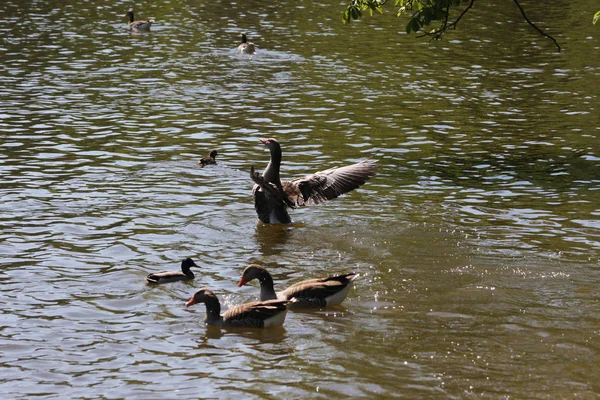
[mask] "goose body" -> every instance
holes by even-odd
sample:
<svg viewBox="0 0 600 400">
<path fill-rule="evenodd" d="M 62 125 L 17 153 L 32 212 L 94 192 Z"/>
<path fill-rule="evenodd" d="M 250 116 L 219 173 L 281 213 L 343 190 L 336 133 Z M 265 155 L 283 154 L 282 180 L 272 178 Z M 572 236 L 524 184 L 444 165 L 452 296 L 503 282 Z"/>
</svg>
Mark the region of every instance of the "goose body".
<svg viewBox="0 0 600 400">
<path fill-rule="evenodd" d="M 195 278 L 194 274 L 189 268 L 194 267 L 200 268 L 194 262 L 191 258 L 187 258 L 182 261 L 181 266 L 181 271 L 165 271 L 154 273 L 149 274 L 146 278 L 147 283 L 159 284 L 172 282 L 186 280 L 191 280 Z"/>
<path fill-rule="evenodd" d="M 203 158 L 198 161 L 198 165 L 200 165 L 203 167 L 210 164 L 216 164 L 216 162 L 217 150 L 212 150 L 209 154 L 208 156 Z"/>
<path fill-rule="evenodd" d="M 134 31 L 149 31 L 154 20 L 145 20 L 135 21 L 133 10 L 134 9 L 129 9 L 126 14 L 126 17 L 130 18 L 129 19 L 128 28 Z"/>
<path fill-rule="evenodd" d="M 237 287 L 243 286 L 254 279 L 258 279 L 260 283 L 260 301 L 275 299 L 282 300 L 291 300 L 289 307 L 290 309 L 311 308 L 325 308 L 341 304 L 346 297 L 352 286 L 354 281 L 359 275 L 356 273 L 351 273 L 323 278 L 312 279 L 299 282 L 280 292 L 275 292 L 274 287 L 273 280 L 269 272 L 264 268 L 255 264 L 250 264 L 244 271 Z"/>
<path fill-rule="evenodd" d="M 256 53 L 256 46 L 253 42 L 248 42 L 247 39 L 246 33 L 242 33 L 239 35 L 241 38 L 241 43 L 238 47 L 237 49 L 239 54 L 249 54 L 251 55 Z"/>
<path fill-rule="evenodd" d="M 286 318 L 288 301 L 272 300 L 247 303 L 238 305 L 231 308 L 221 316 L 220 311 L 220 302 L 214 293 L 207 289 L 199 289 L 186 304 L 187 308 L 193 304 L 204 303 L 206 307 L 206 311 L 205 324 L 210 325 L 224 327 L 267 328 L 281 326 Z"/>
<path fill-rule="evenodd" d="M 292 222 L 286 208 L 296 208 L 308 205 L 321 203 L 335 198 L 359 187 L 375 174 L 376 166 L 373 161 L 367 160 L 346 166 L 327 169 L 292 181 L 280 181 L 280 170 L 282 155 L 280 144 L 276 140 L 271 138 L 260 140 L 270 151 L 270 160 L 262 176 L 251 167 L 251 179 L 255 182 L 253 193 L 256 211 L 260 220 L 267 224 L 288 224 Z"/>
</svg>

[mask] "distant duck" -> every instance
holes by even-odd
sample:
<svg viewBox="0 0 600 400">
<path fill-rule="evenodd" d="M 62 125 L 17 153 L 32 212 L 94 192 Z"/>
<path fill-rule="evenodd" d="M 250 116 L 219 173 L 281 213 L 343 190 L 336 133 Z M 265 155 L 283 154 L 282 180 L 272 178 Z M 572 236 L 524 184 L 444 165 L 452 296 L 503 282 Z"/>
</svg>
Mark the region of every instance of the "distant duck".
<svg viewBox="0 0 600 400">
<path fill-rule="evenodd" d="M 216 157 L 218 154 L 217 150 L 212 150 L 209 154 L 208 156 L 203 158 L 198 161 L 198 165 L 200 165 L 203 167 L 210 164 L 216 164 Z"/>
<path fill-rule="evenodd" d="M 126 12 L 126 17 L 128 17 L 130 22 L 129 22 L 128 26 L 131 30 L 138 31 L 149 31 L 151 26 L 155 21 L 153 20 L 145 20 L 135 21 L 133 10 L 133 8 L 131 8 Z"/>
<path fill-rule="evenodd" d="M 260 220 L 267 224 L 288 224 L 292 222 L 286 208 L 296 208 L 308 205 L 322 203 L 359 187 L 375 174 L 376 166 L 375 161 L 367 160 L 341 167 L 335 167 L 290 181 L 280 181 L 280 169 L 282 158 L 282 150 L 277 140 L 271 138 L 260 140 L 270 151 L 270 160 L 262 175 L 254 170 L 254 166 L 251 167 L 251 179 L 255 182 L 253 193 L 256 211 Z"/>
<path fill-rule="evenodd" d="M 323 278 L 306 280 L 295 284 L 280 292 L 275 293 L 272 276 L 265 268 L 255 264 L 250 264 L 244 271 L 238 285 L 240 287 L 257 278 L 260 283 L 260 300 L 263 301 L 274 299 L 283 300 L 294 300 L 289 306 L 290 309 L 311 308 L 325 308 L 341 304 L 346 297 L 352 286 L 354 281 L 359 275 L 356 273 L 351 273 Z"/>
<path fill-rule="evenodd" d="M 191 280 L 195 278 L 194 273 L 189 269 L 192 267 L 200 268 L 191 258 L 187 258 L 182 261 L 181 266 L 181 271 L 166 271 L 154 273 L 149 274 L 146 278 L 147 283 L 159 284 L 187 280 Z"/>
<path fill-rule="evenodd" d="M 206 309 L 205 324 L 210 325 L 224 327 L 267 328 L 281 326 L 286 318 L 288 301 L 270 300 L 272 301 L 263 301 L 241 304 L 231 308 L 221 316 L 220 311 L 220 303 L 216 295 L 211 291 L 207 289 L 199 289 L 190 299 L 186 304 L 187 307 L 199 303 L 205 303 Z"/>
<path fill-rule="evenodd" d="M 255 44 L 251 42 L 247 42 L 247 36 L 245 32 L 244 32 L 237 36 L 242 38 L 241 39 L 241 43 L 237 48 L 239 53 L 242 54 L 249 54 L 251 55 L 256 53 Z"/>
</svg>

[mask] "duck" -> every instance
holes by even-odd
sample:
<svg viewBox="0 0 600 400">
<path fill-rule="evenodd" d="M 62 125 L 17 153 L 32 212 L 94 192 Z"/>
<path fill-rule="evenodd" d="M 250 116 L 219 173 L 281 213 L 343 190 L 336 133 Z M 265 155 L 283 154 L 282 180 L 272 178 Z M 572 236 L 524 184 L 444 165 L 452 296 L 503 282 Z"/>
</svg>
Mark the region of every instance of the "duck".
<svg viewBox="0 0 600 400">
<path fill-rule="evenodd" d="M 128 17 L 130 22 L 129 22 L 128 26 L 131 30 L 138 31 L 149 31 L 151 26 L 155 21 L 153 20 L 145 20 L 135 21 L 133 10 L 133 8 L 131 8 L 126 12 L 126 17 Z"/>
<path fill-rule="evenodd" d="M 204 303 L 206 307 L 205 323 L 208 325 L 222 327 L 267 328 L 278 327 L 283 325 L 287 313 L 289 301 L 276 300 L 262 301 L 241 304 L 233 307 L 221 315 L 220 312 L 221 308 L 219 300 L 213 292 L 205 288 L 199 290 L 187 301 L 186 306 L 187 307 L 200 303 Z"/>
<path fill-rule="evenodd" d="M 255 44 L 251 42 L 247 42 L 247 36 L 245 32 L 244 32 L 237 36 L 242 38 L 241 39 L 241 43 L 238 47 L 237 49 L 240 54 L 249 54 L 251 55 L 256 53 Z"/>
<path fill-rule="evenodd" d="M 193 273 L 190 269 L 192 267 L 200 268 L 192 259 L 188 257 L 182 261 L 181 266 L 181 271 L 165 271 L 149 274 L 146 278 L 146 282 L 154 284 L 159 284 L 187 280 L 193 280 L 195 277 Z"/>
<path fill-rule="evenodd" d="M 198 161 L 198 165 L 202 165 L 200 166 L 203 167 L 210 164 L 216 164 L 216 157 L 218 154 L 217 150 L 211 150 L 208 156 L 203 158 Z"/>
<path fill-rule="evenodd" d="M 335 167 L 290 181 L 280 181 L 280 170 L 282 158 L 282 151 L 279 142 L 273 138 L 259 140 L 270 150 L 270 160 L 262 175 L 254 170 L 252 165 L 250 175 L 255 184 L 252 190 L 255 207 L 259 220 L 266 224 L 291 224 L 292 220 L 287 210 L 314 204 L 318 204 L 335 198 L 359 187 L 374 175 L 376 171 L 375 160 L 366 160 L 353 164 L 341 167 Z"/>
<path fill-rule="evenodd" d="M 254 279 L 258 279 L 260 283 L 260 301 L 275 300 L 293 300 L 289 307 L 290 309 L 313 308 L 326 308 L 339 305 L 343 302 L 353 285 L 355 279 L 359 278 L 359 274 L 353 272 L 345 274 L 306 280 L 297 283 L 280 292 L 275 292 L 273 280 L 267 269 L 257 264 L 251 264 L 246 267 L 238 284 L 238 287 L 242 287 Z"/>
</svg>

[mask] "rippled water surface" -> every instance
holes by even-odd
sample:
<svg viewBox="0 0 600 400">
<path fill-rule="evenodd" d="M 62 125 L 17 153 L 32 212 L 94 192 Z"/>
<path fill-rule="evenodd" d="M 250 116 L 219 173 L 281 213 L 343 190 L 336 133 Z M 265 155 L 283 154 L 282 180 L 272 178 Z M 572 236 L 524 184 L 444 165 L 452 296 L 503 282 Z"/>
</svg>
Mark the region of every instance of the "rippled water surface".
<svg viewBox="0 0 600 400">
<path fill-rule="evenodd" d="M 543 11 L 530 4 L 531 18 L 560 41 L 563 52 L 527 27 L 511 4 L 477 6 L 458 30 L 436 43 L 403 34 L 405 21 L 394 18 L 394 11 L 345 26 L 340 23 L 344 5 L 303 2 L 168 2 L 136 4 L 137 17 L 158 20 L 149 34 L 129 34 L 123 17 L 130 3 L 35 1 L 6 0 L 0 4 L 0 367 L 0 390 L 9 398 L 476 398 L 596 398 L 600 393 L 596 367 L 600 364 L 599 257 L 600 243 L 599 30 L 590 23 L 598 4 L 590 0 L 578 9 L 552 1 Z M 350 271 L 362 274 L 342 308 L 289 314 L 283 329 L 260 332 L 228 332 L 205 328 L 203 306 L 185 308 L 185 302 L 200 286 L 215 290 L 225 308 L 257 297 L 258 285 L 236 288 L 243 268 L 252 261 L 268 267 L 280 289 L 302 279 Z M 275 136 L 284 146 L 283 177 L 291 178 L 368 158 L 378 160 L 378 175 L 360 189 L 326 204 L 292 212 L 297 224 L 284 228 L 258 225 L 251 198 L 250 167 L 265 168 L 269 155 L 258 139 Z M 190 256 L 201 266 L 194 281 L 151 287 L 143 283 L 148 272 L 177 268 L 182 258 Z M 260 47 L 253 58 L 234 53 L 242 30 Z M 201 168 L 195 163 L 212 149 L 219 150 L 218 165 Z"/>
</svg>

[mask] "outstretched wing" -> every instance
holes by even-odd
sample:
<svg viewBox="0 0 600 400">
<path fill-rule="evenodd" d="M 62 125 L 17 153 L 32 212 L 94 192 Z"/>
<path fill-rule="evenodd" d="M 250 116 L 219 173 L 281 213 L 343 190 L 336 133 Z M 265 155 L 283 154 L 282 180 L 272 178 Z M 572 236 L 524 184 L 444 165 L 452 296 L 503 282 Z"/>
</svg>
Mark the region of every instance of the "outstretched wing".
<svg viewBox="0 0 600 400">
<path fill-rule="evenodd" d="M 251 177 L 255 184 L 252 191 L 255 204 L 255 209 L 260 220 L 265 223 L 278 223 L 283 224 L 290 223 L 291 219 L 285 208 L 288 207 L 295 208 L 296 206 L 289 198 L 282 188 L 272 183 L 267 182 L 261 174 L 255 171 L 253 165 L 251 168 Z"/>
<path fill-rule="evenodd" d="M 270 217 L 271 210 L 268 199 L 264 191 L 260 190 L 260 186 L 256 184 L 253 188 L 252 192 L 254 200 L 255 205 L 255 209 L 257 213 L 260 220 L 264 222 L 268 222 Z"/>
<path fill-rule="evenodd" d="M 284 188 L 284 190 L 273 183 L 267 182 L 261 174 L 255 171 L 254 166 L 251 166 L 251 178 L 256 184 L 253 190 L 253 194 L 256 198 L 258 192 L 260 191 L 264 192 L 265 198 L 270 198 L 276 199 L 287 206 L 295 209 L 295 204 L 291 201 Z"/>
<path fill-rule="evenodd" d="M 321 171 L 311 175 L 288 182 L 283 182 L 283 188 L 288 197 L 299 206 L 321 203 L 336 198 L 342 194 L 346 193 L 359 187 L 375 174 L 376 168 L 376 163 L 372 160 L 365 160 L 358 163 L 342 167 L 336 167 Z"/>
</svg>

